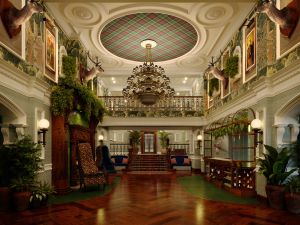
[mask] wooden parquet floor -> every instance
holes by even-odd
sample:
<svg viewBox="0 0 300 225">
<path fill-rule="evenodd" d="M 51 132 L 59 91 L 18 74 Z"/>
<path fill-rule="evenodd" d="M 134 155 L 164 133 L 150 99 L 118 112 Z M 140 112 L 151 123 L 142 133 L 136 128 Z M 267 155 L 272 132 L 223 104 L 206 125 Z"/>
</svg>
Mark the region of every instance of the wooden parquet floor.
<svg viewBox="0 0 300 225">
<path fill-rule="evenodd" d="M 184 191 L 180 185 L 176 183 L 176 174 L 147 175 L 133 174 L 123 174 L 119 185 L 110 193 L 104 196 L 82 201 L 81 202 L 57 205 L 50 206 L 32 211 L 28 210 L 20 213 L 0 213 L 0 224 L 5 225 L 105 225 L 197 225 L 218 225 L 222 224 L 227 225 L 298 225 L 300 224 L 300 216 L 291 214 L 285 211 L 275 210 L 263 205 L 256 206 L 224 203 L 206 200 L 194 197 L 190 194 Z"/>
</svg>

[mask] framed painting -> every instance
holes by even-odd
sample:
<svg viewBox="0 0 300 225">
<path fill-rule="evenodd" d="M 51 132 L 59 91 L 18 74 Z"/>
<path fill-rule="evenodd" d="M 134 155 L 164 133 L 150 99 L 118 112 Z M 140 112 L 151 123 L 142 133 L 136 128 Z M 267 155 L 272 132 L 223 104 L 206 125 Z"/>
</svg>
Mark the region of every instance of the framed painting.
<svg viewBox="0 0 300 225">
<path fill-rule="evenodd" d="M 244 70 L 243 77 L 243 83 L 244 83 L 250 80 L 255 77 L 257 73 L 256 68 L 257 70 L 256 63 L 257 60 L 256 55 L 257 46 L 256 41 L 257 43 L 256 36 L 256 18 L 254 17 L 245 28 L 244 31 L 244 42 L 243 47 L 244 45 L 243 58 L 243 66 Z"/>
<path fill-rule="evenodd" d="M 44 38 L 44 45 L 45 51 L 44 49 L 45 61 L 45 68 L 44 72 L 47 77 L 53 81 L 56 82 L 58 81 L 58 58 L 57 39 L 57 29 L 51 21 L 52 20 L 48 19 L 45 21 Z"/>
<path fill-rule="evenodd" d="M 55 64 L 56 58 L 55 60 L 56 54 L 56 46 L 55 37 L 53 33 L 48 29 L 46 27 L 45 39 L 45 43 L 46 55 L 45 53 L 46 59 L 45 57 L 46 66 L 48 69 L 55 72 Z"/>
<path fill-rule="evenodd" d="M 245 61 L 246 65 L 246 72 L 250 70 L 255 66 L 256 62 L 256 40 L 255 27 L 252 27 L 252 28 L 248 34 L 247 33 L 245 42 L 246 46 L 246 55 L 245 53 L 246 59 Z"/>
</svg>

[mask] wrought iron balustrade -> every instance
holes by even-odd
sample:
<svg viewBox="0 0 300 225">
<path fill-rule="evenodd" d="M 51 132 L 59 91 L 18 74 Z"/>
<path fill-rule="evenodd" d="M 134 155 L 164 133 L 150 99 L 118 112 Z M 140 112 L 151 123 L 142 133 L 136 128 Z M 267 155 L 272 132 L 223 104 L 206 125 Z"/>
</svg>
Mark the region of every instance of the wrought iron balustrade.
<svg viewBox="0 0 300 225">
<path fill-rule="evenodd" d="M 109 116 L 118 117 L 198 117 L 203 116 L 203 96 L 176 96 L 168 99 L 164 99 L 159 101 L 155 104 L 150 106 L 143 105 L 137 100 L 128 100 L 121 96 L 99 96 L 100 99 L 103 100 Z"/>
</svg>

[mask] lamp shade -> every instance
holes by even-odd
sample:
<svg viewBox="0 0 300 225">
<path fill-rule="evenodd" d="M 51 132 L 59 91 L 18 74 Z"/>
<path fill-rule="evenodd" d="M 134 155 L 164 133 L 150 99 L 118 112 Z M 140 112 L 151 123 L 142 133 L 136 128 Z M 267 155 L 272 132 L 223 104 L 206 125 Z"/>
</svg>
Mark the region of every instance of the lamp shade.
<svg viewBox="0 0 300 225">
<path fill-rule="evenodd" d="M 197 134 L 197 138 L 198 142 L 200 139 L 202 142 L 203 138 L 201 134 L 199 134 L 198 136 Z"/>
<path fill-rule="evenodd" d="M 40 129 L 48 129 L 50 124 L 49 125 L 49 121 L 46 119 L 41 119 L 38 123 L 39 130 Z"/>
<path fill-rule="evenodd" d="M 262 128 L 262 124 L 261 120 L 257 119 L 253 119 L 255 120 L 252 120 L 251 125 L 252 129 L 257 130 L 263 129 Z"/>
<path fill-rule="evenodd" d="M 100 141 L 103 141 L 104 139 L 104 137 L 101 133 L 98 137 L 99 142 Z"/>
</svg>

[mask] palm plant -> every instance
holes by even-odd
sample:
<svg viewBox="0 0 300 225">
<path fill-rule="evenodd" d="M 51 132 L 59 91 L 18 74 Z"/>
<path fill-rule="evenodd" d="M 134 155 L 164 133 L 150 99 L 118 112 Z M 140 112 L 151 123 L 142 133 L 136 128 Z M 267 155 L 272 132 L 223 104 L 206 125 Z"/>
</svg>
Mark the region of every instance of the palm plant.
<svg viewBox="0 0 300 225">
<path fill-rule="evenodd" d="M 141 135 L 140 132 L 135 130 L 136 131 L 129 131 L 129 138 L 131 142 L 134 147 L 138 145 L 139 144 L 141 139 Z"/>
<path fill-rule="evenodd" d="M 168 133 L 164 131 L 159 131 L 158 135 L 159 135 L 160 144 L 162 148 L 167 148 L 168 146 L 168 139 L 169 133 Z"/>
</svg>

